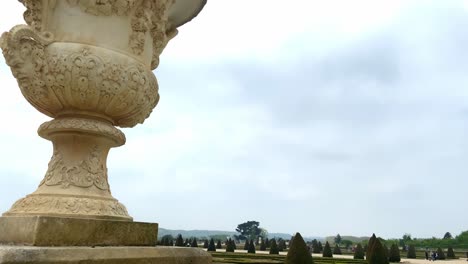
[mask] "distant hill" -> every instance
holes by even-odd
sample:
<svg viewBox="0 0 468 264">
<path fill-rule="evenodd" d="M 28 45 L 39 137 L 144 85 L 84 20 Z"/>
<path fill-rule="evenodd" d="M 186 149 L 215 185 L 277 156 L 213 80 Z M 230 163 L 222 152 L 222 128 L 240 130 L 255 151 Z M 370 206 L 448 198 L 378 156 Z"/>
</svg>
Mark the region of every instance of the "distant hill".
<svg viewBox="0 0 468 264">
<path fill-rule="evenodd" d="M 349 240 L 353 242 L 354 243 L 360 243 L 364 240 L 368 241 L 370 237 L 365 236 L 361 237 L 351 236 L 341 236 L 342 240 Z M 328 236 L 324 239 L 330 243 L 334 243 L 334 240 L 335 236 Z"/>
<path fill-rule="evenodd" d="M 158 239 L 164 236 L 165 235 L 171 235 L 175 237 L 179 234 L 180 234 L 185 238 L 195 237 L 200 238 L 223 235 L 227 237 L 233 237 L 233 236 L 238 234 L 237 232 L 229 231 L 207 230 L 173 230 L 161 228 L 159 228 L 158 235 Z M 269 238 L 280 238 L 289 240 L 292 236 L 291 234 L 281 233 L 269 233 Z"/>
</svg>

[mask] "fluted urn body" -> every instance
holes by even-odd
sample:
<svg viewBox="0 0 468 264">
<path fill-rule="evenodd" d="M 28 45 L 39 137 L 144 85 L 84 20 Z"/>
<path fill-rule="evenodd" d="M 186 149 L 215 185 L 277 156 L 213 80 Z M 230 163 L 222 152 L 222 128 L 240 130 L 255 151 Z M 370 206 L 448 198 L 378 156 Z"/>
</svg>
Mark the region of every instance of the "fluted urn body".
<svg viewBox="0 0 468 264">
<path fill-rule="evenodd" d="M 131 220 L 125 207 L 112 196 L 108 182 L 106 160 L 110 148 L 125 144 L 125 136 L 116 126 L 131 127 L 144 122 L 159 101 L 158 84 L 153 72 L 159 63 L 159 56 L 170 39 L 177 34 L 177 27 L 191 19 L 200 11 L 205 2 L 201 0 L 19 0 L 28 8 L 24 15 L 27 25 L 20 25 L 3 34 L 0 43 L 7 63 L 10 67 L 26 100 L 39 111 L 54 119 L 41 125 L 38 131 L 39 135 L 53 142 L 54 152 L 43 180 L 36 191 L 15 203 L 5 216 L 18 215 L 40 215 Z"/>
</svg>

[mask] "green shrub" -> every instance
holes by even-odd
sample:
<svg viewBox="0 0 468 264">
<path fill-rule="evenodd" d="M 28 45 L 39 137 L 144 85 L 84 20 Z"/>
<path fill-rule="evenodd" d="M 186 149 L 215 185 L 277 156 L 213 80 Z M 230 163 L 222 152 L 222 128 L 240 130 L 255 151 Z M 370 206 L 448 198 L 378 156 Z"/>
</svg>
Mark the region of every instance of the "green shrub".
<svg viewBox="0 0 468 264">
<path fill-rule="evenodd" d="M 323 251 L 323 246 L 320 240 L 318 243 L 319 253 Z"/>
<path fill-rule="evenodd" d="M 248 253 L 255 254 L 256 252 L 255 248 L 255 244 L 254 244 L 253 240 L 250 240 L 249 246 L 248 249 Z"/>
<path fill-rule="evenodd" d="M 249 248 L 249 242 L 250 241 L 246 240 L 244 246 L 244 250 L 248 250 Z"/>
<path fill-rule="evenodd" d="M 313 260 L 305 242 L 300 234 L 301 233 L 296 233 L 296 234 L 290 243 L 290 247 L 288 251 L 288 253 L 286 257 L 285 264 L 313 264 Z"/>
<path fill-rule="evenodd" d="M 447 259 L 456 259 L 456 257 L 452 247 L 448 247 L 447 254 Z"/>
<path fill-rule="evenodd" d="M 333 254 L 340 255 L 342 254 L 341 250 L 338 244 L 335 244 L 335 246 L 333 250 Z"/>
<path fill-rule="evenodd" d="M 323 250 L 323 252 L 322 256 L 325 257 L 333 257 L 332 251 L 330 246 L 328 242 L 329 241 L 327 241 Z"/>
<path fill-rule="evenodd" d="M 389 262 L 400 262 L 401 260 L 401 258 L 398 246 L 396 244 L 392 244 L 392 245 L 389 252 Z"/>
<path fill-rule="evenodd" d="M 318 243 L 318 242 L 315 238 L 312 242 L 312 252 L 315 253 L 320 253 L 320 249 Z"/>
<path fill-rule="evenodd" d="M 181 234 L 177 234 L 179 235 L 177 236 L 175 246 L 179 247 L 183 247 L 184 246 L 184 242 L 183 238 Z"/>
<path fill-rule="evenodd" d="M 193 247 L 197 248 L 198 246 L 197 239 L 195 238 L 193 238 L 191 243 L 190 244 L 191 247 Z"/>
<path fill-rule="evenodd" d="M 407 258 L 412 259 L 416 259 L 416 252 L 415 247 L 414 245 L 410 245 L 408 249 L 407 256 Z"/>
<path fill-rule="evenodd" d="M 354 257 L 352 258 L 357 259 L 364 259 L 364 255 L 365 256 L 364 250 L 360 243 L 358 243 L 354 253 Z"/>
<path fill-rule="evenodd" d="M 372 236 L 376 239 L 373 239 L 372 245 L 370 242 L 372 241 L 369 241 L 369 245 L 370 250 L 368 250 L 367 262 L 370 264 L 389 264 L 387 252 L 385 252 L 385 249 L 379 239 L 375 238 L 375 235 Z"/>
<path fill-rule="evenodd" d="M 260 249 L 261 251 L 265 251 L 267 247 L 266 243 L 262 237 L 261 245 L 260 243 Z"/>
<path fill-rule="evenodd" d="M 207 249 L 209 246 L 209 244 L 208 240 L 205 240 L 204 243 L 203 248 Z"/>
<path fill-rule="evenodd" d="M 217 252 L 216 251 L 216 249 L 215 244 L 213 239 L 212 237 L 209 243 L 209 245 L 207 251 Z"/>
<path fill-rule="evenodd" d="M 234 242 L 230 237 L 226 243 L 226 252 L 235 252 L 234 243 Z"/>
<path fill-rule="evenodd" d="M 437 253 L 438 255 L 437 260 L 444 260 L 446 259 L 445 254 L 441 248 L 440 247 L 437 249 Z"/>
<path fill-rule="evenodd" d="M 276 239 L 272 239 L 270 242 L 271 245 L 270 248 L 269 254 L 279 254 L 279 250 L 276 242 Z"/>
<path fill-rule="evenodd" d="M 217 249 L 222 249 L 222 245 L 220 240 L 218 240 L 216 246 Z"/>
<path fill-rule="evenodd" d="M 370 255 L 370 253 L 375 242 L 377 238 L 376 237 L 374 233 L 370 238 L 368 242 L 366 250 L 365 249 L 366 254 L 366 258 L 368 258 Z"/>
</svg>

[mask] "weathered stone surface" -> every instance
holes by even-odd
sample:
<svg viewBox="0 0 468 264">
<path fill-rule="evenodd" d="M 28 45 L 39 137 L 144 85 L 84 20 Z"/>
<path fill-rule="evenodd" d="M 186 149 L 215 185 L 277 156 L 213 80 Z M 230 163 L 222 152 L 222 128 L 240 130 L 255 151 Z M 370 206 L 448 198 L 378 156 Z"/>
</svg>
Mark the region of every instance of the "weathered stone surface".
<svg viewBox="0 0 468 264">
<path fill-rule="evenodd" d="M 122 221 L 90 219 L 67 218 L 40 216 L 20 216 L 16 217 L 0 217 L 0 244 L 15 245 L 42 246 L 155 246 L 157 240 L 158 224 L 154 223 L 146 223 Z"/>
<path fill-rule="evenodd" d="M 171 264 L 207 264 L 212 263 L 211 255 L 201 249 L 189 248 L 163 247 L 98 247 L 94 248 L 84 247 L 16 247 L 4 246 L 0 248 L 0 264 L 75 264 Z"/>
</svg>

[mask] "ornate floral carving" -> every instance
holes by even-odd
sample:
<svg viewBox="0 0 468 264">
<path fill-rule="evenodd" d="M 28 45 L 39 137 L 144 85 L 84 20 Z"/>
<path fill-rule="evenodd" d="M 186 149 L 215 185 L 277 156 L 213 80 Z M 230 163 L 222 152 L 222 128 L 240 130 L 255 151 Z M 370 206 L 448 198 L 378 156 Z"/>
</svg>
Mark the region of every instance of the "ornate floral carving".
<svg viewBox="0 0 468 264">
<path fill-rule="evenodd" d="M 142 64 L 132 60 L 128 60 L 127 56 L 110 51 L 101 52 L 99 56 L 95 52 L 96 48 L 91 47 L 83 49 L 83 45 L 63 43 L 56 43 L 48 45 L 53 39 L 50 33 L 38 34 L 27 26 L 19 26 L 2 36 L 1 46 L 7 62 L 16 78 L 23 93 L 27 100 L 40 111 L 54 118 L 64 111 L 72 109 L 94 112 L 107 116 L 113 120 L 115 125 L 126 127 L 132 127 L 139 123 L 143 123 L 159 100 L 157 81 L 153 73 Z M 81 50 L 73 50 L 81 46 Z M 108 58 L 103 54 L 109 54 Z"/>
<path fill-rule="evenodd" d="M 43 185 L 52 186 L 60 185 L 64 188 L 68 188 L 70 185 L 78 187 L 87 188 L 93 186 L 93 185 L 102 190 L 109 190 L 109 186 L 107 178 L 107 168 L 105 164 L 105 160 L 101 160 L 103 156 L 99 147 L 95 146 L 91 151 L 87 159 L 77 161 L 72 164 L 66 162 L 63 157 L 62 152 L 55 150 L 48 167 L 48 170 L 43 180 L 39 186 Z"/>
<path fill-rule="evenodd" d="M 127 219 L 130 218 L 126 209 L 125 206 L 114 199 L 99 199 L 79 197 L 47 196 L 37 195 L 30 195 L 17 201 L 5 215 L 12 214 L 50 214 L 73 215 L 85 215 L 109 217 L 123 218 Z"/>
<path fill-rule="evenodd" d="M 97 120 L 80 118 L 74 118 L 69 117 L 63 118 L 55 119 L 51 121 L 43 123 L 38 130 L 38 134 L 45 138 L 49 138 L 48 133 L 66 130 L 75 130 L 73 131 L 92 133 L 100 135 L 111 138 L 115 141 L 120 145 L 124 144 L 126 140 L 125 135 L 118 129 L 109 124 Z"/>
<path fill-rule="evenodd" d="M 102 15 L 106 16 L 115 15 L 121 16 L 122 15 L 127 15 L 128 13 L 133 7 L 138 0 L 65 0 L 72 6 L 79 6 L 82 11 L 90 14 L 97 15 Z"/>
<path fill-rule="evenodd" d="M 32 26 L 35 30 L 40 31 L 41 31 L 42 25 L 42 5 L 43 1 L 41 0 L 19 0 L 26 8 L 26 10 L 23 15 L 24 19 L 28 25 Z"/>
<path fill-rule="evenodd" d="M 130 36 L 129 45 L 134 54 L 139 55 L 143 53 L 146 39 L 146 33 L 149 32 L 152 38 L 153 45 L 151 68 L 154 69 L 159 65 L 159 56 L 167 44 L 177 33 L 176 29 L 169 31 L 168 14 L 169 7 L 174 3 L 174 0 L 164 0 L 158 1 L 144 0 L 136 9 L 131 18 L 131 24 L 132 32 Z"/>
</svg>

